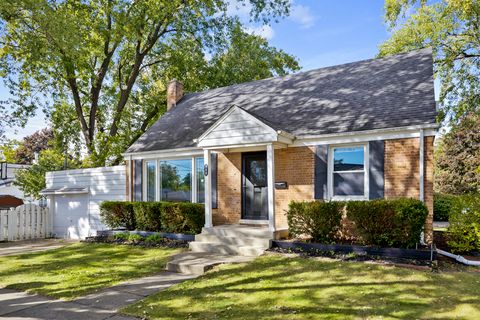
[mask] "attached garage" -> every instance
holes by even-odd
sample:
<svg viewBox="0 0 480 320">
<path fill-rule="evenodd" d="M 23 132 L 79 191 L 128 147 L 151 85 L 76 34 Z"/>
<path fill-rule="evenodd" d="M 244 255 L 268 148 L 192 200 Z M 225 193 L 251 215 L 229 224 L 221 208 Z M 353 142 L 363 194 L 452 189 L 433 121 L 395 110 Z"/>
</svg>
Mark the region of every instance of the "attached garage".
<svg viewBox="0 0 480 320">
<path fill-rule="evenodd" d="M 97 231 L 106 229 L 106 227 L 101 221 L 99 207 L 102 201 L 110 200 L 115 201 L 122 201 L 126 200 L 126 172 L 123 166 L 69 170 L 52 172 L 48 172 L 46 176 L 46 182 L 47 188 L 41 192 L 48 198 L 48 206 L 52 213 L 54 236 L 59 238 L 78 239 L 96 235 Z"/>
</svg>

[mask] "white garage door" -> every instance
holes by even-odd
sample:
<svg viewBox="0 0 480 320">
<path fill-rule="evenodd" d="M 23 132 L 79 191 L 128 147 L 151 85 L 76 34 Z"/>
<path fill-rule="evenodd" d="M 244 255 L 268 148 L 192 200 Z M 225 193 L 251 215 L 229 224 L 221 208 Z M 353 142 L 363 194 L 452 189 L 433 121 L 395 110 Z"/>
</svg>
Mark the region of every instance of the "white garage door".
<svg viewBox="0 0 480 320">
<path fill-rule="evenodd" d="M 53 231 L 56 237 L 60 238 L 79 239 L 83 239 L 90 235 L 90 228 L 88 212 L 88 194 L 69 194 L 67 195 L 55 195 L 56 205 L 54 216 Z"/>
</svg>

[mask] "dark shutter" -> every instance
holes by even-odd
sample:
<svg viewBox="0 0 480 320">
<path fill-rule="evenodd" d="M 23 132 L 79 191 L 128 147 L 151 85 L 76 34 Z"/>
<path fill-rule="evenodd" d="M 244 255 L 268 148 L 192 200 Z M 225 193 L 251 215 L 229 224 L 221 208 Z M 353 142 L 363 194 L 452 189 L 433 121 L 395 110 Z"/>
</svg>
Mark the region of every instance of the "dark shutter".
<svg viewBox="0 0 480 320">
<path fill-rule="evenodd" d="M 142 201 L 142 174 L 143 164 L 142 160 L 135 160 L 134 165 L 134 176 L 133 183 L 134 197 L 134 201 Z"/>
<path fill-rule="evenodd" d="M 328 151 L 328 145 L 320 145 L 316 147 L 315 156 L 314 191 L 314 195 L 315 199 L 328 199 L 327 185 Z"/>
<path fill-rule="evenodd" d="M 211 153 L 211 184 L 212 188 L 211 192 L 212 202 L 212 208 L 217 208 L 217 164 L 218 154 L 216 153 Z"/>
<path fill-rule="evenodd" d="M 385 145 L 384 141 L 370 141 L 369 144 L 369 198 L 372 199 L 384 198 L 384 151 Z"/>
</svg>

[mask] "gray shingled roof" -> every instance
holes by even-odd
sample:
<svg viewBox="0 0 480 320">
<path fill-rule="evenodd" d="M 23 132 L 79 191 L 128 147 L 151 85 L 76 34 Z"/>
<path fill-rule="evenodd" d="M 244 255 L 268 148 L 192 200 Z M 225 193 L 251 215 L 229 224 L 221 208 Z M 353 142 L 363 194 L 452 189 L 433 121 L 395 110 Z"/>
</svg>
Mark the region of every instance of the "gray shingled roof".
<svg viewBox="0 0 480 320">
<path fill-rule="evenodd" d="M 297 138 L 316 135 L 340 133 L 428 124 L 435 124 L 436 104 L 434 98 L 433 69 L 432 53 L 429 48 L 408 53 L 377 59 L 372 59 L 308 71 L 282 77 L 272 78 L 214 89 L 186 95 L 173 109 L 166 113 L 151 127 L 128 149 L 127 153 L 191 147 L 195 147 L 194 139 L 200 136 L 227 110 L 234 104 L 293 135 Z"/>
</svg>

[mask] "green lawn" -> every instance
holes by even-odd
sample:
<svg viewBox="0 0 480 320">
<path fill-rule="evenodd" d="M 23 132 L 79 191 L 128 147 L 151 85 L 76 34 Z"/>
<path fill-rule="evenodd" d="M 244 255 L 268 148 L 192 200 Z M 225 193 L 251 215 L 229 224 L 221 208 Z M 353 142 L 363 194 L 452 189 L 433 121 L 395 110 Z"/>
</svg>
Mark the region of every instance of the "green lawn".
<svg viewBox="0 0 480 320">
<path fill-rule="evenodd" d="M 169 256 L 181 250 L 177 249 L 157 248 L 145 248 L 121 245 L 77 243 L 61 248 L 41 252 L 4 257 L 0 257 L 0 287 L 24 290 L 57 298 L 70 299 L 87 294 L 98 289 L 111 286 L 122 281 L 140 277 L 160 271 L 164 268 Z"/>
<path fill-rule="evenodd" d="M 267 256 L 259 258 L 252 263 L 244 265 L 226 265 L 218 268 L 202 277 L 182 283 L 123 310 L 124 313 L 152 319 L 381 319 L 449 319 L 453 318 L 468 319 L 480 319 L 480 273 L 456 272 L 438 273 L 365 263 Z"/>
</svg>

